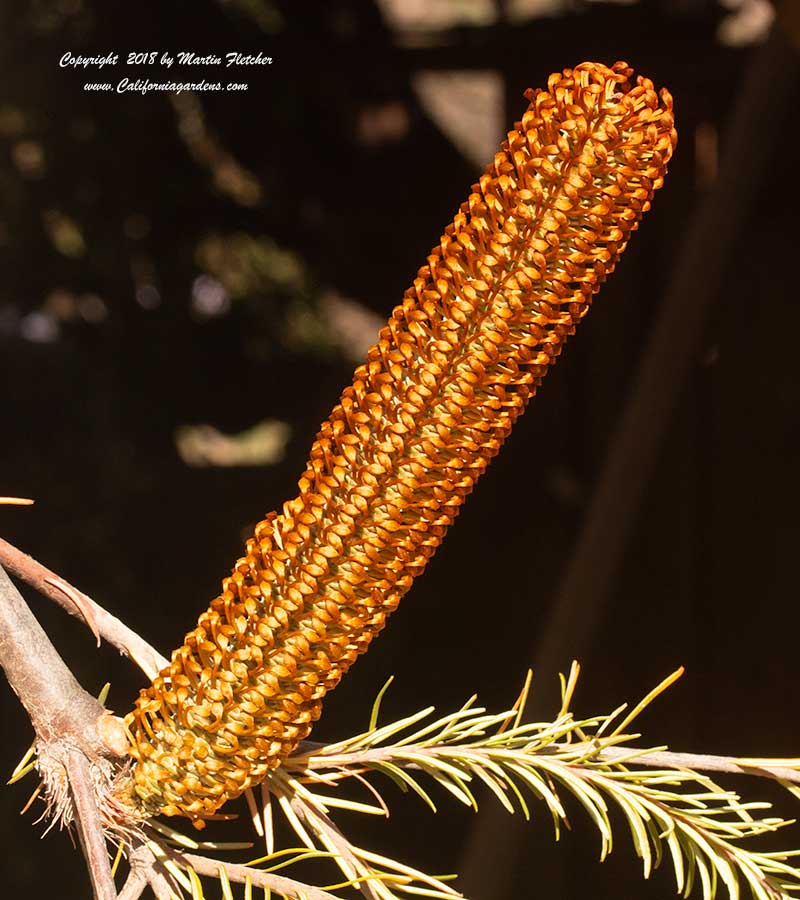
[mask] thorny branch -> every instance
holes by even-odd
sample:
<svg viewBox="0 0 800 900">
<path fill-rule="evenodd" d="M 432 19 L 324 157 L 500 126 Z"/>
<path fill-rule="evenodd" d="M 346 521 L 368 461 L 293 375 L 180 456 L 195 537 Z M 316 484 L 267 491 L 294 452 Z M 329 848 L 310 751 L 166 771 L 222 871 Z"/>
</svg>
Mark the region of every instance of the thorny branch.
<svg viewBox="0 0 800 900">
<path fill-rule="evenodd" d="M 97 603 L 50 570 L 0 537 L 0 564 L 8 571 L 54 602 L 70 615 L 81 618 L 98 638 L 104 638 L 124 655 L 129 656 L 144 672 L 151 681 L 162 668 L 168 665 L 168 661 L 144 639 Z"/>
<path fill-rule="evenodd" d="M 106 743 L 98 730 L 98 722 L 106 720 L 107 712 L 98 701 L 81 688 L 1 566 L 0 567 L 0 663 L 10 684 L 28 713 L 36 733 L 40 772 L 46 784 L 68 786 L 68 790 L 57 791 L 49 798 L 57 818 L 71 808 L 85 854 L 96 900 L 113 900 L 116 894 L 110 874 L 95 796 L 95 787 L 91 767 L 108 768 L 117 751 Z"/>
<path fill-rule="evenodd" d="M 21 596 L 0 565 L 0 665 L 5 670 L 8 681 L 28 713 L 39 740 L 46 742 L 67 738 L 87 753 L 101 754 L 108 752 L 97 731 L 97 720 L 107 712 L 96 699 L 83 690 L 52 644 Z"/>
<path fill-rule="evenodd" d="M 77 750 L 68 751 L 66 763 L 66 773 L 69 780 L 79 840 L 89 869 L 92 874 L 92 886 L 96 900 L 116 900 L 117 894 L 109 862 L 103 828 L 95 799 L 94 789 L 89 760 Z"/>
</svg>

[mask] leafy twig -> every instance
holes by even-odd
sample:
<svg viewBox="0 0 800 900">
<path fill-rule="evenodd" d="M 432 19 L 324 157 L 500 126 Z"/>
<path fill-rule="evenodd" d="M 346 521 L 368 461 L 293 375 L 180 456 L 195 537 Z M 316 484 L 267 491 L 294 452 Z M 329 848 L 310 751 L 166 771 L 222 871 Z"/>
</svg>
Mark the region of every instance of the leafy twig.
<svg viewBox="0 0 800 900">
<path fill-rule="evenodd" d="M 646 878 L 668 853 L 674 868 L 679 892 L 687 897 L 698 882 L 705 900 L 715 897 L 722 882 L 733 900 L 737 900 L 743 883 L 758 900 L 797 896 L 800 891 L 800 871 L 788 862 L 796 852 L 760 853 L 742 846 L 742 841 L 786 826 L 784 819 L 756 815 L 770 804 L 746 802 L 694 770 L 663 766 L 665 751 L 623 747 L 634 736 L 623 732 L 640 712 L 675 677 L 666 680 L 623 718 L 624 706 L 607 715 L 577 720 L 568 708 L 579 670 L 575 667 L 564 687 L 565 698 L 559 716 L 551 723 L 523 723 L 524 696 L 508 711 L 493 715 L 476 706 L 474 697 L 456 712 L 431 721 L 431 708 L 382 727 L 373 726 L 361 735 L 288 761 L 277 790 L 295 789 L 313 809 L 334 805 L 365 812 L 381 810 L 315 792 L 311 784 L 333 784 L 370 771 L 379 772 L 436 807 L 419 778 L 425 775 L 469 807 L 478 808 L 471 783 L 482 783 L 510 813 L 518 809 L 528 818 L 526 792 L 546 802 L 557 832 L 566 815 L 560 793 L 573 794 L 589 815 L 601 835 L 601 858 L 613 848 L 609 803 L 618 805 L 629 825 L 637 854 L 642 860 Z M 663 764 L 657 768 L 631 768 L 632 763 L 650 762 L 659 753 Z M 750 771 L 727 760 L 725 771 Z M 382 885 L 384 897 L 396 896 Z M 713 757 L 704 761 L 721 764 Z M 290 784 L 294 775 L 300 784 Z"/>
</svg>

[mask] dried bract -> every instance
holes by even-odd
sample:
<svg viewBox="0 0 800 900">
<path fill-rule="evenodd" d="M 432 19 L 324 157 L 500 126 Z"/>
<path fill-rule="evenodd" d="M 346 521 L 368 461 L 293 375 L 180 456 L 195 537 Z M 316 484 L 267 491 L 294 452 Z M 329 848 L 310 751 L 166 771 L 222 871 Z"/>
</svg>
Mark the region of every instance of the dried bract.
<svg viewBox="0 0 800 900">
<path fill-rule="evenodd" d="M 127 721 L 131 730 L 135 802 L 149 814 L 184 814 L 199 823 L 228 800 L 260 781 L 306 737 L 320 713 L 322 700 L 370 643 L 441 542 L 466 496 L 492 459 L 617 260 L 662 181 L 676 140 L 669 96 L 619 62 L 612 67 L 588 62 L 550 77 L 547 91 L 528 91 L 530 105 L 445 232 L 318 435 L 296 497 L 260 523 L 222 591 L 151 686 L 143 691 Z"/>
</svg>

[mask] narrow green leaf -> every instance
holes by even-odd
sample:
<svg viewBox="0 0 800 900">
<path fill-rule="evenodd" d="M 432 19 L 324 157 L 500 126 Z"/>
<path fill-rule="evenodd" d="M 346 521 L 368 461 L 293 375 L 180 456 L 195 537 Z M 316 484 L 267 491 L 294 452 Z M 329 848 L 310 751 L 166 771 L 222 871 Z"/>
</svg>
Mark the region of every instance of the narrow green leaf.
<svg viewBox="0 0 800 900">
<path fill-rule="evenodd" d="M 192 900 L 204 900 L 204 892 L 199 878 L 193 868 L 187 866 L 186 870 L 190 883 L 191 894 Z"/>
<path fill-rule="evenodd" d="M 392 675 L 387 680 L 376 696 L 371 712 L 370 717 L 368 731 L 373 732 L 376 727 L 379 715 L 382 700 L 386 692 L 394 680 L 394 676 Z"/>
<path fill-rule="evenodd" d="M 505 786 L 506 782 L 499 783 L 495 777 L 478 765 L 471 766 L 471 772 L 481 780 L 492 792 L 509 814 L 514 814 L 515 810 L 508 796 Z"/>
<path fill-rule="evenodd" d="M 224 866 L 220 864 L 218 867 L 218 876 L 222 890 L 222 894 L 223 900 L 234 900 L 233 894 L 231 888 L 230 882 L 228 878 L 227 872 Z"/>
</svg>

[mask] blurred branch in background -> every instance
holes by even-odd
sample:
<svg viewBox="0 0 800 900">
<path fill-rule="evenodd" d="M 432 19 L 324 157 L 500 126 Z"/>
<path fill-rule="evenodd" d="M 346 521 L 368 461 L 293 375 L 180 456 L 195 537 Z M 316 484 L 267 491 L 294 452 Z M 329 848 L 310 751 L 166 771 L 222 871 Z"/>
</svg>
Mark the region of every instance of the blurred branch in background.
<svg viewBox="0 0 800 900">
<path fill-rule="evenodd" d="M 182 460 L 189 466 L 247 466 L 272 465 L 283 459 L 292 429 L 287 423 L 276 420 L 265 420 L 236 435 L 226 435 L 210 425 L 182 426 L 176 433 L 175 439 L 178 452 Z"/>
<path fill-rule="evenodd" d="M 413 75 L 413 85 L 423 107 L 467 160 L 474 164 L 477 171 L 491 157 L 499 143 L 505 123 L 503 119 L 503 80 L 497 71 L 449 71 L 445 72 L 421 71 Z"/>
<path fill-rule="evenodd" d="M 193 92 L 187 91 L 168 96 L 177 116 L 179 133 L 185 142 L 195 160 L 210 171 L 216 188 L 243 206 L 250 207 L 259 205 L 263 199 L 262 189 L 255 175 L 244 167 L 227 151 L 221 145 L 208 126 L 200 98 Z"/>
</svg>

